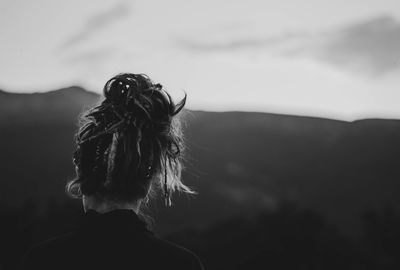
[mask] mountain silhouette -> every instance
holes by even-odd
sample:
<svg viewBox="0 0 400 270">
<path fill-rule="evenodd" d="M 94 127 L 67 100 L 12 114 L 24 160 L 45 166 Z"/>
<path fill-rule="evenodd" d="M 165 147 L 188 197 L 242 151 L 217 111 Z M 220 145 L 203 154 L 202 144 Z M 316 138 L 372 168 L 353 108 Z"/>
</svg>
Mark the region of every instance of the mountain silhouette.
<svg viewBox="0 0 400 270">
<path fill-rule="evenodd" d="M 400 120 L 370 119 L 349 122 L 311 117 L 248 112 L 210 112 L 185 110 L 183 116 L 187 144 L 186 169 L 183 174 L 183 180 L 200 194 L 193 196 L 173 195 L 173 208 L 165 208 L 159 201 L 152 204 L 150 211 L 156 220 L 156 231 L 164 234 L 192 227 L 201 228 L 236 215 L 251 215 L 264 208 L 274 209 L 281 200 L 293 201 L 302 206 L 310 208 L 322 214 L 345 231 L 356 233 L 362 212 L 371 209 L 380 209 L 387 205 L 400 206 L 400 167 L 397 163 L 400 156 Z M 0 204 L 13 207 L 30 200 L 40 203 L 53 199 L 60 201 L 69 200 L 64 191 L 65 182 L 75 176 L 71 158 L 74 148 L 73 137 L 77 127 L 78 115 L 101 100 L 98 95 L 77 86 L 44 93 L 17 94 L 0 91 L 0 169 L 2 173 L 0 184 Z"/>
</svg>

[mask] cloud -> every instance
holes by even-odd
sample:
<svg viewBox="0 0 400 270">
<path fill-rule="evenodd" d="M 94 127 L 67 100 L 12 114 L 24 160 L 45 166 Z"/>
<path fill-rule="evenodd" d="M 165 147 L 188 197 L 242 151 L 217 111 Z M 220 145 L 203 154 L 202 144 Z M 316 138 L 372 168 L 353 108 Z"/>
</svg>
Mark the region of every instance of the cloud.
<svg viewBox="0 0 400 270">
<path fill-rule="evenodd" d="M 360 71 L 368 74 L 381 75 L 400 68 L 400 23 L 392 18 L 387 16 L 382 16 L 364 22 L 348 26 L 335 31 L 325 33 L 316 37 L 320 40 L 309 48 L 305 48 L 298 50 L 299 56 L 303 54 L 312 56 L 316 59 L 323 61 L 334 66 L 348 68 L 352 70 Z"/>
<path fill-rule="evenodd" d="M 105 28 L 109 25 L 115 22 L 126 18 L 130 13 L 130 7 L 128 2 L 121 2 L 110 9 L 94 16 L 89 19 L 86 23 L 84 27 L 79 32 L 74 35 L 69 37 L 60 47 L 60 49 L 64 49 L 72 47 L 87 40 L 88 39 L 97 32 Z"/>
<path fill-rule="evenodd" d="M 190 40 L 181 41 L 180 43 L 185 49 L 190 50 L 196 52 L 212 52 L 231 51 L 235 51 L 253 49 L 263 49 L 277 45 L 281 44 L 297 37 L 300 34 L 284 34 L 286 35 L 271 37 L 266 37 L 262 38 L 258 37 L 238 38 L 234 39 L 222 40 L 217 41 L 217 40 L 206 41 Z"/>
<path fill-rule="evenodd" d="M 342 69 L 354 71 L 364 74 L 371 75 L 380 75 L 385 74 L 394 70 L 400 69 L 400 22 L 389 16 L 380 16 L 365 21 L 326 31 L 312 34 L 304 32 L 293 33 L 270 37 L 234 38 L 206 41 L 189 41 L 181 42 L 185 49 L 195 52 L 221 52 L 262 50 L 276 54 L 283 55 L 287 57 L 304 57 L 311 58 L 320 62 Z"/>
<path fill-rule="evenodd" d="M 64 62 L 68 64 L 83 64 L 91 66 L 100 64 L 114 55 L 115 50 L 111 48 L 101 48 L 101 49 L 86 51 L 82 51 L 84 52 L 77 53 L 70 57 L 65 59 Z"/>
</svg>

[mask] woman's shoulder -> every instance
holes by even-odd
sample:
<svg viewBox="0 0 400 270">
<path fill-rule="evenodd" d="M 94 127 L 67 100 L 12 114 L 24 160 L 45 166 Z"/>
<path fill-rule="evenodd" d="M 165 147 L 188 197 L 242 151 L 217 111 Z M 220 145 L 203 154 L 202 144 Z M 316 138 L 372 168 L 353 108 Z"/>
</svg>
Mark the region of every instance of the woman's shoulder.
<svg viewBox="0 0 400 270">
<path fill-rule="evenodd" d="M 37 266 L 42 265 L 41 269 L 48 269 L 44 266 L 47 264 L 52 264 L 52 262 L 57 261 L 64 258 L 67 251 L 72 249 L 76 238 L 76 233 L 73 231 L 61 234 L 48 239 L 37 243 L 31 246 L 25 253 L 23 257 L 20 265 L 22 269 L 37 269 Z"/>
<path fill-rule="evenodd" d="M 143 269 L 157 269 L 164 268 L 201 270 L 205 268 L 198 256 L 190 250 L 175 243 L 158 237 L 153 234 L 147 234 L 133 235 L 129 234 L 117 235 L 113 235 L 114 241 L 110 242 L 102 235 L 98 235 L 97 239 L 83 237 L 79 232 L 71 231 L 38 243 L 32 246 L 26 254 L 23 260 L 22 269 L 51 269 L 56 266 L 60 269 L 68 269 L 70 264 L 73 263 L 75 269 L 81 269 L 74 264 L 97 266 L 95 267 L 100 270 L 102 266 L 125 265 L 131 264 L 139 267 L 143 266 Z M 75 263 L 69 261 L 72 257 Z"/>
<path fill-rule="evenodd" d="M 158 256 L 166 261 L 168 261 L 173 265 L 181 265 L 181 268 L 177 269 L 205 269 L 199 257 L 192 251 L 188 249 L 173 242 L 160 238 L 153 236 L 153 240 L 158 246 Z"/>
</svg>

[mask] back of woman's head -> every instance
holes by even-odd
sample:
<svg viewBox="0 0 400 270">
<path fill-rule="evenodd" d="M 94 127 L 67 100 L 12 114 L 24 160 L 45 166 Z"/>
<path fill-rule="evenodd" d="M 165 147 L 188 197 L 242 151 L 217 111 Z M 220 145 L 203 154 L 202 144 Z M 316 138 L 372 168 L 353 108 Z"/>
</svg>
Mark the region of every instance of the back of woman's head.
<svg viewBox="0 0 400 270">
<path fill-rule="evenodd" d="M 76 178 L 67 184 L 67 192 L 74 197 L 91 196 L 99 196 L 105 199 L 118 202 L 131 202 L 148 196 L 150 190 L 163 190 L 166 202 L 170 205 L 170 194 L 175 191 L 193 193 L 188 187 L 181 182 L 182 158 L 184 147 L 180 123 L 177 114 L 184 108 L 186 96 L 176 105 L 168 93 L 163 90 L 161 84 L 154 84 L 146 75 L 138 74 L 123 73 L 116 76 L 107 81 L 104 87 L 104 99 L 101 104 L 86 112 L 82 117 L 82 123 L 76 135 L 76 149 L 73 160 L 76 167 Z"/>
</svg>

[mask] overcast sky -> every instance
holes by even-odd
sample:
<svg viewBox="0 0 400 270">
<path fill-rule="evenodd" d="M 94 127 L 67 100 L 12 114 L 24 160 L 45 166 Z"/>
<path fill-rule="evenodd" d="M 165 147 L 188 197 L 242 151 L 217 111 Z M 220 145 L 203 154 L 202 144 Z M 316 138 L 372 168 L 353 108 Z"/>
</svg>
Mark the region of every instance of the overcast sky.
<svg viewBox="0 0 400 270">
<path fill-rule="evenodd" d="M 182 96 L 182 89 L 188 93 L 188 108 L 208 110 L 234 110 L 257 111 L 315 116 L 349 120 L 369 117 L 384 118 L 400 118 L 400 1 L 370 0 L 282 0 L 272 1 L 200 0 L 157 0 L 126 1 L 116 0 L 24 0 L 0 0 L 0 89 L 13 92 L 45 91 L 72 85 L 80 85 L 90 90 L 100 92 L 105 81 L 118 72 L 145 73 L 162 84 L 178 99 Z"/>
</svg>

